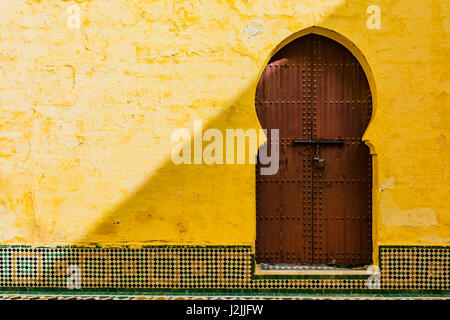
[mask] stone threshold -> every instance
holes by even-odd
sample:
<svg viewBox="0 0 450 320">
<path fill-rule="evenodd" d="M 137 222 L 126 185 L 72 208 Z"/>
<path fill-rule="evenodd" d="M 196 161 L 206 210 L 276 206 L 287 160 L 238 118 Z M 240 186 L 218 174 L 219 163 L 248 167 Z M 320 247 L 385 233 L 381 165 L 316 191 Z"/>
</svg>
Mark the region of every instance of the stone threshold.
<svg viewBox="0 0 450 320">
<path fill-rule="evenodd" d="M 255 275 L 373 275 L 377 273 L 377 267 L 372 266 L 353 268 L 341 268 L 324 265 L 274 265 L 263 264 L 255 266 Z"/>
</svg>

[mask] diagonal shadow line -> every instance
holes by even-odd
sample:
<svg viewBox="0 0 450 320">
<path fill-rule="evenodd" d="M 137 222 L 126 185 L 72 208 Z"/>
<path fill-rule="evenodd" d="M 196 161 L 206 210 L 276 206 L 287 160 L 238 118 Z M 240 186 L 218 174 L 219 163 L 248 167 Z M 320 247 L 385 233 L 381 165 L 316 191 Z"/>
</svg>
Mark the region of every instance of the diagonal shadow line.
<svg viewBox="0 0 450 320">
<path fill-rule="evenodd" d="M 122 245 L 171 244 L 218 244 L 222 245 L 245 244 L 253 245 L 256 229 L 254 206 L 255 198 L 247 199 L 242 197 L 242 185 L 238 189 L 235 184 L 245 183 L 246 194 L 254 194 L 255 165 L 175 165 L 169 158 L 138 190 L 101 218 L 87 234 L 72 243 L 86 245 Z M 226 128 L 252 128 L 257 129 L 261 128 L 257 119 L 254 104 L 256 84 L 245 89 L 234 99 L 235 103 L 204 125 L 203 130 L 214 127 L 224 133 Z M 320 22 L 320 25 L 337 24 L 346 24 L 347 21 L 339 20 L 338 8 L 346 8 L 348 0 L 344 2 Z M 276 47 L 272 55 L 282 47 L 288 39 L 294 37 L 294 33 Z M 359 4 L 362 14 L 366 12 L 363 4 Z M 296 33 L 317 27 L 312 26 Z M 370 70 L 366 70 L 366 75 L 370 76 Z M 218 222 L 223 224 L 218 227 Z"/>
<path fill-rule="evenodd" d="M 151 175 L 139 189 L 101 218 L 87 234 L 75 242 L 85 244 L 119 244 L 136 245 L 173 242 L 184 244 L 203 242 L 211 243 L 215 240 L 208 241 L 213 234 L 217 242 L 230 244 L 229 233 L 239 234 L 235 239 L 235 243 L 242 243 L 242 237 L 248 238 L 248 228 L 252 226 L 252 213 L 249 207 L 253 205 L 254 199 L 242 199 L 240 182 L 236 177 L 248 176 L 249 181 L 254 181 L 254 165 L 246 164 L 235 165 L 229 164 L 185 164 L 175 165 L 168 154 L 169 159 Z M 233 104 L 203 126 L 203 131 L 212 128 L 219 129 L 225 138 L 225 130 L 240 128 L 246 130 L 250 128 L 260 129 L 253 103 L 255 90 L 245 89 L 241 95 L 235 99 Z M 217 222 L 224 221 L 224 228 L 217 228 Z M 253 195 L 253 184 L 246 186 Z M 194 123 L 186 123 L 187 129 L 191 129 Z M 193 136 L 190 142 L 193 156 Z M 204 147 L 210 142 L 202 142 Z M 236 220 L 231 220 L 235 217 L 240 217 Z M 205 212 L 209 208 L 211 212 Z"/>
</svg>

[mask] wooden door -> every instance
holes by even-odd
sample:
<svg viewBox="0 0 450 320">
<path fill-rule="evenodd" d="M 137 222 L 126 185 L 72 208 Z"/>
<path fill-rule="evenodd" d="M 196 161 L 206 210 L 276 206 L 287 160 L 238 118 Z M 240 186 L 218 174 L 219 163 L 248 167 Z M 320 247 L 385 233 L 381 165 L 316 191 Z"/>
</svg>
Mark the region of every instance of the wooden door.
<svg viewBox="0 0 450 320">
<path fill-rule="evenodd" d="M 260 174 L 260 163 L 256 167 L 256 194 L 257 226 L 256 263 L 321 264 L 340 264 L 361 265 L 370 263 L 372 247 L 371 230 L 371 158 L 368 147 L 360 140 L 371 117 L 371 95 L 366 77 L 359 63 L 347 49 L 333 40 L 317 35 L 308 35 L 291 42 L 277 53 L 265 68 L 258 85 L 256 95 L 256 109 L 261 126 L 266 129 L 279 129 L 279 171 L 276 175 L 266 176 Z"/>
</svg>

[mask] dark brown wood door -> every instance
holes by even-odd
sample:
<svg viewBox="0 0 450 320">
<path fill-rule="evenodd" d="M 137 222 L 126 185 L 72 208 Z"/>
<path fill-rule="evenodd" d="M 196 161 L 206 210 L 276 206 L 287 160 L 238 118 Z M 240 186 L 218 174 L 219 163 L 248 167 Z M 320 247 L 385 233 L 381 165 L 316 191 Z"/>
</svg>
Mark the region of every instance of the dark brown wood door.
<svg viewBox="0 0 450 320">
<path fill-rule="evenodd" d="M 258 85 L 256 95 L 256 109 L 261 126 L 266 129 L 279 129 L 279 171 L 276 175 L 266 176 L 260 174 L 260 163 L 256 167 L 256 199 L 257 221 L 256 263 L 321 264 L 342 264 L 361 265 L 370 263 L 372 250 L 371 227 L 371 176 L 372 164 L 369 148 L 360 140 L 371 118 L 371 96 L 368 82 L 360 64 L 346 48 L 333 40 L 317 35 L 309 35 L 291 42 L 277 53 L 265 68 Z"/>
</svg>

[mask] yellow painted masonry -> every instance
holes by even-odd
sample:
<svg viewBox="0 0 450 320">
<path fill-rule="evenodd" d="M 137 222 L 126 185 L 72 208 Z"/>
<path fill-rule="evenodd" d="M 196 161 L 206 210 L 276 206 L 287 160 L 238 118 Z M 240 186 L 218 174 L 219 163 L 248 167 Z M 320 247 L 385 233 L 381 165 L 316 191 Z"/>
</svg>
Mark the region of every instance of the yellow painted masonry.
<svg viewBox="0 0 450 320">
<path fill-rule="evenodd" d="M 153 244 L 254 245 L 255 235 L 254 165 L 174 165 L 171 160 L 171 133 L 180 127 L 192 131 L 194 120 L 203 120 L 203 128 L 260 128 L 255 112 L 254 99 L 258 78 L 271 56 L 285 43 L 309 32 L 317 32 L 339 41 L 350 49 L 363 65 L 369 79 L 374 99 L 374 115 L 364 138 L 374 154 L 373 218 L 375 249 L 381 244 L 449 245 L 450 241 L 450 146 L 449 65 L 450 3 L 444 0 L 258 0 L 239 1 L 231 0 L 92 0 L 88 1 L 34 0 L 1 0 L 0 8 L 0 244 L 59 245 L 148 245 Z M 381 29 L 369 29 L 366 22 L 370 15 L 366 10 L 372 4 L 380 7 Z M 74 4 L 80 8 L 81 28 L 73 27 L 73 12 L 66 9 Z"/>
</svg>

